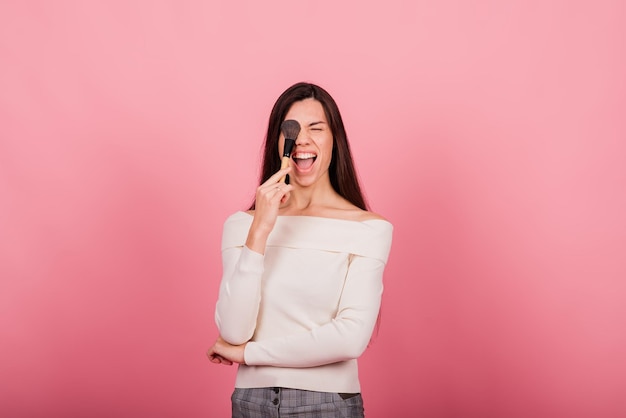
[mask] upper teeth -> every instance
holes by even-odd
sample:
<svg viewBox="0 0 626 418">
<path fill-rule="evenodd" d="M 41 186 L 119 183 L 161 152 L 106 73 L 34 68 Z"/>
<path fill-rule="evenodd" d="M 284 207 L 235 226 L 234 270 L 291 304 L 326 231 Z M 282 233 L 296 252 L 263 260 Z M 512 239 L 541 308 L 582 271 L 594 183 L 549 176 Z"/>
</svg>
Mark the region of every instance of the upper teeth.
<svg viewBox="0 0 626 418">
<path fill-rule="evenodd" d="M 296 153 L 293 157 L 293 158 L 304 159 L 312 158 L 316 157 L 316 154 L 310 153 Z"/>
</svg>

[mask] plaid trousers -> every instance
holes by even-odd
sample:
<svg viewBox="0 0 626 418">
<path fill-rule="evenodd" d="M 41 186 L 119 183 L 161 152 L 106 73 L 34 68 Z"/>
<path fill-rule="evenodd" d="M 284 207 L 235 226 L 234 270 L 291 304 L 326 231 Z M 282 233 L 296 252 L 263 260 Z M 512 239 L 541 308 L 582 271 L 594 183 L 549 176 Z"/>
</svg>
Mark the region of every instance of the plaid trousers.
<svg viewBox="0 0 626 418">
<path fill-rule="evenodd" d="M 347 395 L 328 392 L 321 392 L 275 387 L 267 388 L 236 388 L 231 396 L 232 406 L 232 418 L 281 418 L 285 417 L 310 418 L 364 418 L 363 400 L 360 394 L 351 394 Z"/>
</svg>

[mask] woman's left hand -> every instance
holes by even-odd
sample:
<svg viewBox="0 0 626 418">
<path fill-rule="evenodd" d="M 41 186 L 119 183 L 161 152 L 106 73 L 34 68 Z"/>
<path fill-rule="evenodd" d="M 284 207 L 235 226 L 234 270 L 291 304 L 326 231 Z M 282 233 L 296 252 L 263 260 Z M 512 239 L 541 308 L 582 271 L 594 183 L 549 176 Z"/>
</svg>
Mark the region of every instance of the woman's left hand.
<svg viewBox="0 0 626 418">
<path fill-rule="evenodd" d="M 247 343 L 240 345 L 232 345 L 223 340 L 221 336 L 220 336 L 211 348 L 207 352 L 207 356 L 212 363 L 218 364 L 231 365 L 234 363 L 245 364 L 244 355 L 245 347 Z"/>
</svg>

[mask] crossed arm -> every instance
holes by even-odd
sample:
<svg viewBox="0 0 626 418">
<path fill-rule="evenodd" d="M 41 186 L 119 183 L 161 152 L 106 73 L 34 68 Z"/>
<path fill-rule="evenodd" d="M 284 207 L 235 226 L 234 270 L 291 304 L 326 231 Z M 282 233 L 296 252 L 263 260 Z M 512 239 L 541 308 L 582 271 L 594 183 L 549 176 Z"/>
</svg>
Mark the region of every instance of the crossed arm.
<svg viewBox="0 0 626 418">
<path fill-rule="evenodd" d="M 359 357 L 368 345 L 378 315 L 383 288 L 382 280 L 384 265 L 382 261 L 367 257 L 353 256 L 349 269 L 337 313 L 333 319 L 327 323 L 305 332 L 257 341 L 250 341 L 255 329 L 260 298 L 260 287 L 262 271 L 262 256 L 244 248 L 223 253 L 225 262 L 230 262 L 233 267 L 223 279 L 216 311 L 216 319 L 221 335 L 207 353 L 212 363 L 230 365 L 234 363 L 286 367 L 312 367 Z"/>
</svg>

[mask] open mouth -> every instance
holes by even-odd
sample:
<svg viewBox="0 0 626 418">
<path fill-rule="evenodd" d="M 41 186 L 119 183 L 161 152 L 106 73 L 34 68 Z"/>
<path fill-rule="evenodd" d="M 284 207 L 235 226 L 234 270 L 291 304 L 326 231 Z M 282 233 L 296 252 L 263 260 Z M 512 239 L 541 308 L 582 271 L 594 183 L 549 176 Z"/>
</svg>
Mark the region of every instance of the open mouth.
<svg viewBox="0 0 626 418">
<path fill-rule="evenodd" d="M 304 170 L 308 169 L 312 166 L 316 159 L 317 155 L 313 153 L 303 152 L 299 152 L 292 155 L 292 158 L 298 169 Z"/>
</svg>

